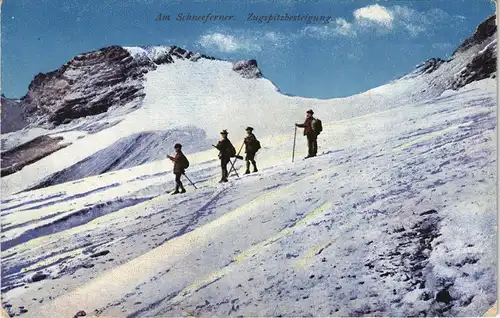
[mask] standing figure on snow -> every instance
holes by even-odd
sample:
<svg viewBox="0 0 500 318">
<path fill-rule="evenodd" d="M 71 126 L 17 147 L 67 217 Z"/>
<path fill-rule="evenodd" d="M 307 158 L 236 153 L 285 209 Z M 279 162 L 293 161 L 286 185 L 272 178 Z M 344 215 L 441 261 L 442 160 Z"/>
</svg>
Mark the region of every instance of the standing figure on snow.
<svg viewBox="0 0 500 318">
<path fill-rule="evenodd" d="M 222 130 L 224 131 L 220 132 L 222 138 L 215 147 L 219 150 L 219 157 L 221 161 L 222 179 L 218 182 L 220 183 L 224 182 L 228 182 L 228 178 L 229 174 L 227 169 L 227 165 L 230 161 L 230 159 L 236 155 L 236 151 L 234 147 L 228 138 L 227 139 L 228 134 L 227 130 Z"/>
<path fill-rule="evenodd" d="M 176 177 L 175 179 L 176 185 L 175 191 L 171 194 L 185 193 L 186 191 L 182 184 L 181 177 L 185 172 L 185 169 L 189 167 L 189 161 L 183 153 L 181 149 L 182 149 L 182 145 L 178 143 L 173 146 L 176 152 L 175 157 L 168 156 L 169 159 L 174 162 L 173 174 L 174 173 Z"/>
<path fill-rule="evenodd" d="M 304 136 L 307 136 L 308 146 L 308 155 L 305 159 L 317 156 L 317 148 L 318 150 L 317 141 L 317 137 L 322 130 L 322 122 L 318 119 L 313 117 L 314 112 L 311 109 L 306 112 L 306 118 L 303 124 L 295 123 L 296 127 L 304 128 Z"/>
<path fill-rule="evenodd" d="M 257 152 L 261 147 L 260 142 L 258 141 L 253 133 L 253 129 L 252 127 L 248 127 L 246 128 L 247 136 L 244 140 L 246 156 L 245 158 L 246 162 L 246 169 L 245 174 L 250 174 L 250 162 L 252 163 L 253 167 L 253 172 L 258 172 L 255 159 L 255 156 Z"/>
</svg>

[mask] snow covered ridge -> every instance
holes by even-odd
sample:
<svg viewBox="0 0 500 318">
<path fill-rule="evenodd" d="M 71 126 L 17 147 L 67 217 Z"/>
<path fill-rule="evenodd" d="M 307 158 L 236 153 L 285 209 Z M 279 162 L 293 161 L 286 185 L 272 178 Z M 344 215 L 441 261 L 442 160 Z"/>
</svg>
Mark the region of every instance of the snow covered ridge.
<svg viewBox="0 0 500 318">
<path fill-rule="evenodd" d="M 78 118 L 105 113 L 111 108 L 121 108 L 123 114 L 141 107 L 144 96 L 144 74 L 156 70 L 158 65 L 173 63 L 177 60 L 187 60 L 195 62 L 201 59 L 216 60 L 216 58 L 186 50 L 176 46 L 157 46 L 129 47 L 111 46 L 94 51 L 78 55 L 55 71 L 37 74 L 29 86 L 28 93 L 20 100 L 2 98 L 2 103 L 8 106 L 2 110 L 2 134 L 22 129 L 28 125 L 35 126 L 42 126 L 49 129 L 62 124 L 66 124 Z M 235 62 L 235 71 L 247 78 L 257 78 L 261 76 L 255 60 Z"/>
<path fill-rule="evenodd" d="M 74 170 L 98 152 L 109 147 L 124 150 L 119 140 L 134 140 L 133 135 L 146 133 L 151 139 L 164 140 L 160 133 L 147 134 L 152 131 L 178 131 L 181 127 L 192 126 L 205 132 L 194 138 L 178 139 L 183 144 L 201 145 L 199 141 L 217 136 L 222 121 L 235 140 L 241 139 L 242 126 L 259 124 L 259 136 L 268 136 L 289 131 L 291 123 L 301 119 L 298 115 L 308 108 L 314 108 L 324 121 L 337 121 L 390 109 L 408 103 L 424 102 L 438 97 L 447 90 L 460 88 L 475 81 L 496 76 L 496 27 L 484 22 L 478 29 L 449 60 L 430 59 L 415 71 L 393 82 L 347 98 L 322 100 L 282 95 L 272 82 L 262 76 L 255 60 L 231 62 L 191 52 L 175 46 L 110 47 L 77 56 L 58 70 L 47 74 L 39 74 L 31 84 L 28 94 L 20 101 L 6 100 L 10 106 L 2 110 L 2 122 L 7 122 L 11 132 L 2 131 L 2 152 L 10 150 L 43 135 L 51 136 L 62 133 L 64 140 L 57 144 L 46 144 L 46 149 L 24 149 L 35 156 L 28 156 L 11 150 L 10 155 L 22 159 L 6 170 L 15 172 L 3 179 L 3 190 L 19 191 L 45 184 L 45 180 L 73 180 L 55 175 L 66 169 Z M 84 170 L 90 173 L 79 177 L 94 175 L 101 167 Z M 145 161 L 135 162 L 139 165 L 158 159 L 152 155 Z M 45 155 L 43 159 L 33 163 L 30 158 L 40 158 Z M 131 152 L 140 145 L 133 142 Z M 59 144 L 73 143 L 63 149 Z M 30 146 L 38 147 L 41 143 L 31 143 Z M 263 109 L 255 105 L 267 105 Z M 234 118 L 229 123 L 225 118 Z M 18 106 L 24 109 L 20 113 Z"/>
<path fill-rule="evenodd" d="M 106 113 L 108 118 L 118 115 L 107 110 L 117 108 L 121 109 L 120 116 L 141 107 L 144 96 L 144 74 L 157 69 L 158 65 L 173 63 L 177 60 L 187 60 L 195 62 L 201 59 L 214 60 L 218 59 L 199 53 L 192 52 L 176 46 L 153 46 L 131 47 L 110 46 L 102 49 L 78 55 L 55 71 L 37 74 L 29 86 L 28 93 L 20 100 L 2 99 L 2 104 L 15 105 L 15 107 L 5 107 L 2 112 L 2 133 L 16 131 L 29 125 L 51 129 L 55 126 L 68 123 L 76 119 Z M 453 72 L 455 78 L 446 78 L 437 84 L 442 92 L 446 89 L 456 89 L 473 81 L 489 77 L 496 71 L 496 42 L 492 43 L 496 33 L 495 16 L 492 16 L 478 26 L 476 32 L 454 51 L 452 59 L 446 61 L 432 58 L 405 77 L 412 77 L 432 73 L 456 59 L 460 60 L 452 66 L 460 64 L 460 69 Z M 233 70 L 246 78 L 260 78 L 262 75 L 255 60 L 233 61 Z M 481 56 L 475 57 L 476 62 L 467 65 L 476 53 Z M 448 68 L 443 73 L 449 77 Z M 490 44 L 489 50 L 481 51 Z"/>
</svg>

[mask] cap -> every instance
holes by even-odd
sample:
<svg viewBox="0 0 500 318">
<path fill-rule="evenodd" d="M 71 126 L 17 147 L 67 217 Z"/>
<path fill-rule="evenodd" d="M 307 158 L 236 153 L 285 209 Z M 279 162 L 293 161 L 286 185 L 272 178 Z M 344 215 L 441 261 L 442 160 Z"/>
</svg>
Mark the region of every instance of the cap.
<svg viewBox="0 0 500 318">
<path fill-rule="evenodd" d="M 312 109 L 309 109 L 309 111 L 308 109 L 306 113 L 310 113 L 312 116 L 314 113 Z"/>
<path fill-rule="evenodd" d="M 249 126 L 249 127 L 246 128 L 246 131 L 253 131 L 254 129 L 253 128 Z"/>
<path fill-rule="evenodd" d="M 227 129 L 226 131 L 225 129 L 221 131 L 220 134 L 225 135 L 227 135 L 228 134 Z"/>
<path fill-rule="evenodd" d="M 179 143 L 177 143 L 174 145 L 174 149 L 181 149 L 182 147 L 183 146 Z"/>
</svg>

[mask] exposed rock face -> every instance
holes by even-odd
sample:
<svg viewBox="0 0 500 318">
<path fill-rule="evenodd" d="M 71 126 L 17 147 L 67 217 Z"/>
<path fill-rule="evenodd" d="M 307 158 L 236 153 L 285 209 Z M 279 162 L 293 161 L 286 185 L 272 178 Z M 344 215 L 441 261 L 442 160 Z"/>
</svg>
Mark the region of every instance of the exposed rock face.
<svg viewBox="0 0 500 318">
<path fill-rule="evenodd" d="M 19 146 L 4 152 L 1 155 L 2 166 L 1 173 L 2 177 L 16 172 L 20 170 L 25 166 L 37 161 L 55 152 L 56 151 L 69 145 L 60 142 L 64 139 L 61 137 L 54 138 L 47 136 L 41 136 Z"/>
<path fill-rule="evenodd" d="M 77 56 L 57 70 L 45 74 L 41 73 L 36 76 L 29 86 L 29 90 L 23 100 L 27 105 L 27 111 L 32 119 L 39 117 L 42 121 L 52 122 L 56 125 L 68 122 L 73 119 L 105 112 L 112 106 L 119 106 L 134 101 L 138 103 L 144 95 L 142 82 L 143 78 L 142 66 L 123 48 L 116 45 L 99 50 Z"/>
<path fill-rule="evenodd" d="M 470 63 L 463 69 L 457 74 L 455 75 L 455 79 L 452 85 L 452 89 L 457 89 L 466 85 L 474 81 L 482 80 L 483 79 L 496 76 L 497 44 L 497 40 L 495 40 L 491 43 L 484 49 L 475 55 L 473 57 Z"/>
<path fill-rule="evenodd" d="M 1 101 L 1 132 L 2 134 L 11 132 L 19 130 L 27 126 L 28 122 L 25 112 L 25 108 L 21 100 L 5 98 L 2 94 Z"/>
<path fill-rule="evenodd" d="M 445 63 L 445 61 L 439 58 L 430 58 L 422 64 L 418 66 L 417 65 L 417 70 L 415 72 L 419 74 L 427 74 L 437 70 L 442 63 Z"/>
<path fill-rule="evenodd" d="M 497 29 L 495 23 L 496 16 L 492 16 L 479 25 L 474 34 L 463 42 L 454 52 L 451 59 L 446 61 L 438 58 L 432 58 L 417 66 L 416 70 L 405 77 L 409 77 L 426 76 L 426 74 L 431 74 L 429 78 L 436 77 L 429 82 L 431 87 L 440 87 L 444 90 L 449 89 L 458 89 L 474 81 L 496 76 L 497 43 L 496 34 Z M 464 65 L 459 69 L 453 68 L 456 66 L 445 66 L 452 60 L 460 61 L 458 65 Z M 441 74 L 434 74 L 439 69 Z"/>
<path fill-rule="evenodd" d="M 233 63 L 233 70 L 241 75 L 245 78 L 258 78 L 262 77 L 262 75 L 259 69 L 258 70 L 257 61 L 253 59 L 251 60 L 246 60 L 240 61 Z"/>
<path fill-rule="evenodd" d="M 489 38 L 495 34 L 497 29 L 496 24 L 496 15 L 494 15 L 489 18 L 480 24 L 479 25 L 473 35 L 465 40 L 453 53 L 454 55 L 460 52 L 463 52 L 473 46 L 481 43 Z"/>
<path fill-rule="evenodd" d="M 475 32 L 470 38 L 466 39 L 462 45 L 453 53 L 453 56 L 465 52 L 475 46 L 483 46 L 482 50 L 481 50 L 472 56 L 470 61 L 464 68 L 454 75 L 453 81 L 449 88 L 457 89 L 466 85 L 474 81 L 496 76 L 497 44 L 496 33 L 497 29 L 496 24 L 496 14 L 486 20 L 478 26 Z"/>
</svg>

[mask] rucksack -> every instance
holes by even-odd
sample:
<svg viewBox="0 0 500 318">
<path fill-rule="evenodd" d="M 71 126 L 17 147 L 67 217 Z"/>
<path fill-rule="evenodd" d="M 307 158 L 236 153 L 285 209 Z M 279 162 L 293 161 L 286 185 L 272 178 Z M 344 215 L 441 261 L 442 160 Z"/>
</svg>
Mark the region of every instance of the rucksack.
<svg viewBox="0 0 500 318">
<path fill-rule="evenodd" d="M 230 143 L 230 146 L 228 150 L 228 155 L 229 153 L 230 157 L 235 157 L 236 155 L 236 151 L 235 147 L 231 144 L 233 143 Z"/>
<path fill-rule="evenodd" d="M 186 159 L 188 158 L 184 156 L 184 169 L 187 169 L 188 168 L 190 164 L 188 159 Z"/>
<path fill-rule="evenodd" d="M 260 148 L 261 150 L 261 145 L 259 140 L 255 139 L 255 149 L 257 152 Z"/>
<path fill-rule="evenodd" d="M 312 128 L 314 132 L 318 135 L 322 132 L 323 129 L 321 120 L 317 118 L 314 118 L 312 122 Z"/>
</svg>

